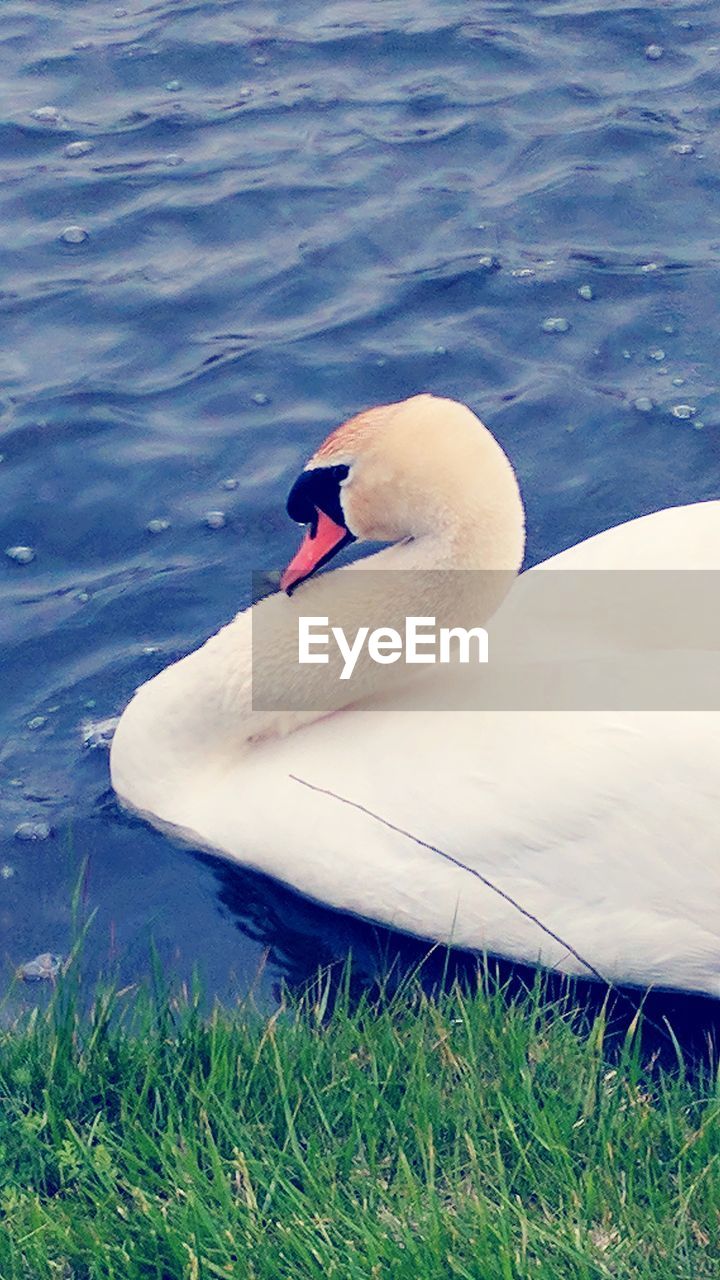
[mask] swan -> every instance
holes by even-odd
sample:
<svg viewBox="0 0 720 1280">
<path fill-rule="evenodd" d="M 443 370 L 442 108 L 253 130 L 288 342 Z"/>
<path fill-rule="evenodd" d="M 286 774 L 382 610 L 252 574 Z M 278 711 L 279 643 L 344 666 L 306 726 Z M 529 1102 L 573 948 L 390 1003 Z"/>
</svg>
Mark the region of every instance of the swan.
<svg viewBox="0 0 720 1280">
<path fill-rule="evenodd" d="M 603 531 L 520 575 L 525 543 L 523 502 L 512 466 L 495 438 L 469 408 L 455 401 L 423 394 L 360 413 L 333 431 L 312 456 L 289 494 L 288 513 L 308 531 L 281 579 L 281 589 L 242 612 L 199 648 L 140 686 L 119 720 L 110 752 L 111 780 L 121 804 L 172 836 L 264 872 L 318 901 L 421 937 L 607 982 L 720 994 L 720 742 L 718 715 L 711 710 L 520 710 L 447 707 L 448 672 L 424 669 L 418 674 L 364 661 L 350 692 L 326 664 L 307 666 L 303 698 L 294 703 L 292 630 L 299 616 L 326 616 L 339 604 L 349 634 L 371 597 L 373 618 L 396 620 L 411 613 L 457 617 L 459 582 L 479 576 L 454 571 L 490 571 L 476 603 L 492 627 L 546 571 L 720 569 L 720 500 L 667 509 Z M 343 547 L 358 539 L 391 544 L 364 558 L 315 576 Z M 254 696 L 253 649 L 260 652 L 262 696 Z"/>
</svg>

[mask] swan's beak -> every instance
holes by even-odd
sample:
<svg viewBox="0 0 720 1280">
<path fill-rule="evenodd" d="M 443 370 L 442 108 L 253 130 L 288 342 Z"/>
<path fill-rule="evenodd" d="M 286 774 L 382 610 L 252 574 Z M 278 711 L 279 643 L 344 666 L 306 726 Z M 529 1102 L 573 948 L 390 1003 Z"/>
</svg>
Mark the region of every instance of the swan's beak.
<svg viewBox="0 0 720 1280">
<path fill-rule="evenodd" d="M 328 561 L 347 544 L 354 540 L 354 535 L 344 526 L 336 524 L 323 510 L 317 509 L 317 521 L 306 533 L 300 548 L 283 573 L 280 580 L 280 589 L 290 594 L 302 582 Z"/>
</svg>

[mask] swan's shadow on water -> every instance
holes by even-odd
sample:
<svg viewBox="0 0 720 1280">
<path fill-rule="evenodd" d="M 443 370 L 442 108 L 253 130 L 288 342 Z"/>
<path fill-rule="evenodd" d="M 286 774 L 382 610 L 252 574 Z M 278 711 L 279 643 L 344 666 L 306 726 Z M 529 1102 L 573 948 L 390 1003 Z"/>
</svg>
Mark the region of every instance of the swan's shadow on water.
<svg viewBox="0 0 720 1280">
<path fill-rule="evenodd" d="M 457 983 L 465 990 L 474 990 L 481 982 L 501 990 L 506 1001 L 520 1000 L 535 988 L 539 975 L 533 967 L 457 949 L 438 946 L 321 905 L 258 872 L 236 866 L 208 853 L 196 852 L 192 855 L 210 867 L 217 881 L 219 901 L 245 935 L 264 946 L 267 960 L 280 975 L 273 990 L 278 1000 L 284 987 L 297 996 L 312 990 L 323 970 L 324 991 L 329 992 L 328 1009 L 341 988 L 355 1001 L 364 993 L 374 999 L 397 997 L 409 977 L 415 977 L 428 995 L 447 990 Z M 678 1065 L 678 1049 L 687 1067 L 702 1065 L 716 1069 L 720 1058 L 720 1001 L 709 997 L 675 992 L 643 991 L 631 987 L 609 988 L 597 982 L 568 978 L 550 972 L 543 974 L 543 1003 L 550 1007 L 562 1003 L 567 1010 L 577 1010 L 587 1027 L 603 1009 L 607 1009 L 608 1031 L 605 1042 L 609 1057 L 618 1051 L 640 1010 L 643 1055 L 672 1068 Z"/>
</svg>

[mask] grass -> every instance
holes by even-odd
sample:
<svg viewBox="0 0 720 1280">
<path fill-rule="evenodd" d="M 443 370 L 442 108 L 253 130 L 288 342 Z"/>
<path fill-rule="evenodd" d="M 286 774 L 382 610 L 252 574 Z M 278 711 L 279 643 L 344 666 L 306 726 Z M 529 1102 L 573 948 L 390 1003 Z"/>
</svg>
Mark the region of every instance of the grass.
<svg viewBox="0 0 720 1280">
<path fill-rule="evenodd" d="M 342 1280 L 448 1280 L 571 1280 L 654 1280 L 717 1277 L 720 1252 L 720 1093 L 710 1072 L 693 1078 L 644 1062 L 636 1022 L 610 1060 L 605 1050 L 606 1024 L 602 1013 L 583 1028 L 567 1000 L 548 1005 L 541 986 L 513 1001 L 488 981 L 429 997 L 412 981 L 391 997 L 352 999 L 347 982 L 329 1005 L 326 985 L 267 1020 L 249 1007 L 202 1016 L 196 999 L 141 991 L 98 991 L 90 1013 L 80 1014 L 72 973 L 59 987 L 47 1011 L 30 1015 L 0 1034 L 0 1270 L 1 1280 L 176 1280 L 271 1280 L 335 1276 Z"/>
</svg>

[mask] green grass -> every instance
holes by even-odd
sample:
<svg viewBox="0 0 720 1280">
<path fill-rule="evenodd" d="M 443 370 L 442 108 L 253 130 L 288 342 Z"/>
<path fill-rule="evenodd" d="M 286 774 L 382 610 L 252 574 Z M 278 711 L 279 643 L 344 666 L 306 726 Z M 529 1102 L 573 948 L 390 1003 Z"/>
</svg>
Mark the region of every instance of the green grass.
<svg viewBox="0 0 720 1280">
<path fill-rule="evenodd" d="M 77 992 L 66 978 L 47 1013 L 35 1014 L 0 1034 L 0 1276 L 5 1280 L 240 1278 L 275 1280 L 305 1277 L 490 1280 L 592 1278 L 647 1280 L 717 1277 L 720 1252 L 720 1095 L 714 1080 L 645 1065 L 635 1029 L 609 1060 L 602 1016 L 582 1030 L 567 1003 L 548 1007 L 540 988 L 514 1003 L 488 987 L 428 997 L 412 982 L 389 999 L 357 1002 L 341 992 L 329 1013 L 323 989 L 268 1020 L 249 1008 L 202 1017 L 195 1000 L 101 991 L 88 1016 L 76 1013 Z"/>
</svg>

